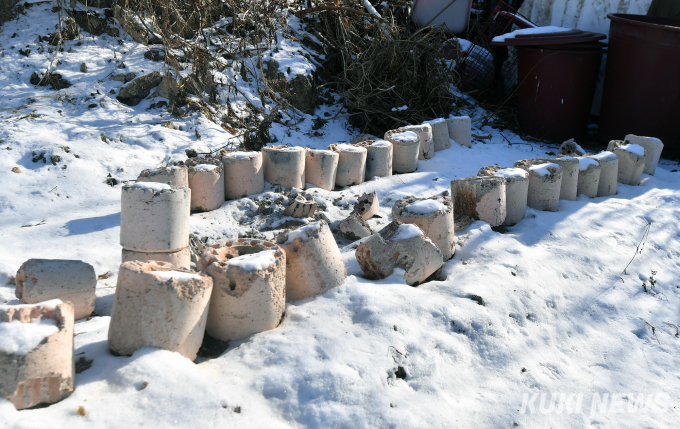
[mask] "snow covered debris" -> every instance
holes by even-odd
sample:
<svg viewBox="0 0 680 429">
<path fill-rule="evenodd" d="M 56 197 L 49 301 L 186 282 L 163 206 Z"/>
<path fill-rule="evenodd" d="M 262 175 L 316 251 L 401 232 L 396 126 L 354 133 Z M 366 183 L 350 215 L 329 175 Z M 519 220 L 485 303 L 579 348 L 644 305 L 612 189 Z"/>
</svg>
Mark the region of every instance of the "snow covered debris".
<svg viewBox="0 0 680 429">
<path fill-rule="evenodd" d="M 260 252 L 242 255 L 228 260 L 228 264 L 239 267 L 248 273 L 257 270 L 264 270 L 276 262 L 275 254 L 275 250 L 267 250 Z"/>
<path fill-rule="evenodd" d="M 23 323 L 16 320 L 8 323 L 4 323 L 0 322 L 0 352 L 8 354 L 19 355 L 23 355 L 34 349 L 37 346 L 46 338 L 59 331 L 56 325 L 56 320 L 38 318 L 29 323 Z"/>
<path fill-rule="evenodd" d="M 502 42 L 508 39 L 514 38 L 519 35 L 545 34 L 562 32 L 571 31 L 572 28 L 559 27 L 553 26 L 547 26 L 545 27 L 540 27 L 521 29 L 517 30 L 497 36 L 492 39 L 493 42 Z"/>
<path fill-rule="evenodd" d="M 446 210 L 446 206 L 437 200 L 431 199 L 426 199 L 422 200 L 419 200 L 406 206 L 407 213 L 420 214 L 427 214 Z"/>
</svg>

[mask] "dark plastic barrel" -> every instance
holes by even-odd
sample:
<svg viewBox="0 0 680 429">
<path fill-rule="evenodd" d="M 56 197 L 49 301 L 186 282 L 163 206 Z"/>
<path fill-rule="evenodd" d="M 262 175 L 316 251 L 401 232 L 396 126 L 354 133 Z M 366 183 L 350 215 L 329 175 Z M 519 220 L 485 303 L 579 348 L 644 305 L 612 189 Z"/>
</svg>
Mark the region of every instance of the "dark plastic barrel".
<svg viewBox="0 0 680 429">
<path fill-rule="evenodd" d="M 628 134 L 633 134 L 660 138 L 665 146 L 664 155 L 680 156 L 680 20 L 639 15 L 619 14 L 608 14 L 611 21 L 608 55 L 600 116 L 599 137 L 603 143 L 616 139 L 622 139 Z"/>
<path fill-rule="evenodd" d="M 582 49 L 571 49 L 566 45 L 559 49 L 549 49 L 517 46 L 518 56 L 518 120 L 523 132 L 533 137 L 556 142 L 562 142 L 571 138 L 578 139 L 585 135 L 597 81 L 598 72 L 604 50 L 599 44 Z"/>
</svg>

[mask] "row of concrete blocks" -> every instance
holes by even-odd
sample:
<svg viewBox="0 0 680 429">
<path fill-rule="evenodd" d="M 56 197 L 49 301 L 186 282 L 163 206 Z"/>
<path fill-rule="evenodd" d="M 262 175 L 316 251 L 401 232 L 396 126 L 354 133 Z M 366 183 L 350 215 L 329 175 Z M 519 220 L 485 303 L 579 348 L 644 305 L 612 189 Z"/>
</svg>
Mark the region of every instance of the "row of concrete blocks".
<svg viewBox="0 0 680 429">
<path fill-rule="evenodd" d="M 663 146 L 660 139 L 630 135 L 623 141 L 610 141 L 607 151 L 592 155 L 565 150 L 564 145 L 558 158 L 544 158 L 515 161 L 513 168 L 502 168 L 498 166 L 491 166 L 480 169 L 478 176 L 452 180 L 451 193 L 455 208 L 455 215 L 461 220 L 483 220 L 493 226 L 513 225 L 523 219 L 527 207 L 545 211 L 557 211 L 559 200 L 575 200 L 579 193 L 591 198 L 617 194 L 617 182 L 634 186 L 639 184 L 643 171 L 653 175 L 657 166 Z M 568 153 L 586 155 L 573 157 Z"/>
</svg>

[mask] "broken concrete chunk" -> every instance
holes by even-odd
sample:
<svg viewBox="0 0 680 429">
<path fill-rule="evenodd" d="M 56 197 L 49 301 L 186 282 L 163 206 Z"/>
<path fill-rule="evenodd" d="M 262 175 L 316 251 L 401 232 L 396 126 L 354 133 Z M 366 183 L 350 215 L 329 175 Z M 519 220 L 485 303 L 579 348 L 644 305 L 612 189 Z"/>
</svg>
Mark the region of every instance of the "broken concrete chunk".
<svg viewBox="0 0 680 429">
<path fill-rule="evenodd" d="M 392 208 L 392 216 L 394 221 L 400 224 L 412 224 L 418 226 L 425 234 L 440 250 L 445 261 L 450 259 L 455 254 L 455 240 L 453 206 L 452 201 L 448 198 L 438 196 L 430 198 L 417 198 L 413 195 L 399 199 Z"/>
<path fill-rule="evenodd" d="M 74 320 L 73 305 L 56 300 L 46 302 L 19 306 L 0 305 L 0 336 L 3 340 L 0 344 L 0 397 L 7 399 L 19 410 L 29 408 L 41 404 L 49 404 L 57 402 L 69 396 L 74 390 L 73 375 L 74 366 L 73 359 L 73 334 Z"/>
<path fill-rule="evenodd" d="M 371 193 L 365 193 L 358 198 L 358 202 L 354 208 L 354 211 L 361 215 L 364 220 L 368 220 L 378 213 L 379 209 L 379 202 L 376 191 Z"/>
<path fill-rule="evenodd" d="M 21 265 L 16 275 L 16 284 L 15 295 L 26 304 L 33 304 L 54 299 L 59 299 L 65 302 L 70 301 L 74 306 L 74 314 L 76 320 L 87 317 L 94 311 L 95 301 L 95 292 L 97 280 L 94 269 L 90 264 L 77 260 L 30 259 Z"/>
<path fill-rule="evenodd" d="M 407 284 L 416 285 L 426 279 L 443 265 L 443 258 L 442 254 L 435 244 L 415 225 L 400 225 L 396 222 L 392 222 L 377 234 L 373 234 L 359 245 L 355 253 L 358 263 L 368 279 L 382 279 L 392 274 L 395 268 L 402 268 L 405 272 L 404 278 Z"/>
<path fill-rule="evenodd" d="M 350 240 L 357 240 L 368 236 L 373 233 L 367 223 L 363 220 L 362 216 L 357 213 L 353 212 L 345 219 L 337 224 L 338 229 L 344 237 Z"/>
<path fill-rule="evenodd" d="M 316 200 L 311 196 L 306 197 L 301 195 L 298 195 L 288 203 L 290 204 L 284 210 L 284 215 L 298 218 L 307 217 L 312 217 L 316 211 Z"/>
<path fill-rule="evenodd" d="M 558 153 L 558 156 L 582 156 L 586 155 L 585 150 L 581 146 L 577 144 L 573 138 L 562 143 L 562 144 Z"/>
<path fill-rule="evenodd" d="M 457 222 L 466 220 L 457 218 L 466 218 L 471 221 L 482 220 L 488 223 L 492 226 L 497 226 L 502 225 L 506 217 L 506 191 L 505 182 L 502 178 L 490 176 L 484 177 L 474 177 L 456 179 L 451 182 L 451 194 Z"/>
<path fill-rule="evenodd" d="M 134 106 L 138 104 L 150 94 L 151 89 L 157 86 L 161 83 L 162 79 L 160 72 L 156 71 L 135 79 L 121 89 L 117 98 L 118 101 L 129 106 Z"/>
</svg>

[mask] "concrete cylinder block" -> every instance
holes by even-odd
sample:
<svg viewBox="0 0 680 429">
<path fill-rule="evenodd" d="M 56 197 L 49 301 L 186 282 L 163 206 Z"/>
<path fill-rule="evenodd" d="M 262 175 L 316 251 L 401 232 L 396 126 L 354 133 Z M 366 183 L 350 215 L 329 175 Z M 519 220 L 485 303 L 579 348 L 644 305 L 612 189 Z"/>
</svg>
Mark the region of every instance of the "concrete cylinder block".
<svg viewBox="0 0 680 429">
<path fill-rule="evenodd" d="M 431 241 L 435 244 L 442 254 L 444 262 L 448 260 L 455 254 L 455 241 L 453 205 L 451 200 L 440 196 L 429 198 L 417 198 L 413 196 L 409 196 L 397 200 L 392 209 L 392 217 L 394 221 L 400 224 L 410 224 L 417 225 Z"/>
<path fill-rule="evenodd" d="M 609 142 L 607 150 L 614 153 L 618 159 L 618 182 L 628 185 L 637 186 L 639 182 L 646 165 L 646 156 L 644 147 L 636 144 L 628 144 L 623 141 L 614 140 Z"/>
<path fill-rule="evenodd" d="M 49 404 L 57 402 L 67 397 L 73 392 L 74 386 L 73 334 L 74 322 L 73 304 L 57 300 L 52 300 L 40 303 L 24 305 L 0 305 L 0 397 L 8 400 L 19 410 L 29 408 L 41 404 Z"/>
<path fill-rule="evenodd" d="M 505 179 L 491 176 L 483 177 L 476 176 L 458 179 L 454 179 L 451 183 L 451 197 L 454 207 L 454 212 L 456 217 L 466 217 L 472 220 L 482 220 L 488 223 L 492 226 L 497 226 L 502 225 L 506 217 L 506 192 Z"/>
<path fill-rule="evenodd" d="M 208 306 L 213 288 L 213 279 L 204 274 L 181 270 L 168 262 L 152 261 L 147 262 L 131 261 L 121 264 L 118 277 L 108 334 L 109 347 L 113 352 L 123 355 L 132 355 L 135 351 L 145 347 L 155 347 L 179 353 L 191 360 L 195 359 L 203 339 L 208 311 Z"/>
<path fill-rule="evenodd" d="M 276 328 L 281 321 L 285 309 L 286 267 L 285 252 L 277 245 L 267 241 L 251 239 L 231 239 L 212 245 L 205 249 L 198 264 L 200 268 L 213 278 L 214 286 L 206 329 L 207 333 L 214 338 L 224 341 L 241 339 L 253 334 Z"/>
<path fill-rule="evenodd" d="M 362 133 L 354 138 L 349 142 L 352 144 L 357 144 L 371 140 L 375 141 L 380 139 L 372 134 Z"/>
<path fill-rule="evenodd" d="M 618 175 L 618 157 L 612 152 L 604 151 L 598 154 L 588 156 L 597 161 L 600 165 L 600 176 L 597 195 L 599 197 L 612 195 L 616 195 L 617 191 Z"/>
<path fill-rule="evenodd" d="M 392 143 L 384 140 L 368 140 L 359 144 L 367 149 L 367 156 L 365 176 L 365 180 L 369 180 L 374 177 L 386 177 L 392 175 L 393 147 Z"/>
<path fill-rule="evenodd" d="M 661 140 L 657 138 L 640 136 L 630 134 L 625 137 L 625 141 L 631 144 L 635 144 L 643 147 L 645 151 L 646 163 L 643 173 L 645 174 L 654 175 L 664 146 Z"/>
<path fill-rule="evenodd" d="M 526 165 L 532 164 L 536 165 L 548 163 L 553 163 L 558 165 L 562 171 L 562 176 L 560 188 L 560 194 L 559 199 L 564 200 L 573 201 L 577 198 L 578 189 L 579 162 L 577 158 L 569 156 L 565 156 L 558 158 L 540 158 L 528 160 L 521 160 Z"/>
<path fill-rule="evenodd" d="M 15 296 L 27 304 L 33 304 L 55 299 L 59 299 L 65 302 L 71 302 L 74 307 L 74 316 L 76 320 L 88 317 L 94 311 L 95 303 L 95 294 L 97 279 L 94 269 L 90 264 L 77 260 L 30 259 L 21 265 L 16 275 L 16 280 Z"/>
<path fill-rule="evenodd" d="M 409 131 L 413 131 L 419 136 L 420 140 L 419 156 L 418 159 L 420 160 L 433 158 L 435 153 L 433 138 L 432 125 L 424 123 L 420 125 L 410 125 L 403 127 L 404 130 Z"/>
<path fill-rule="evenodd" d="M 514 163 L 514 167 L 525 169 L 529 174 L 529 184 L 527 205 L 537 210 L 550 211 L 558 211 L 562 176 L 562 169 L 558 164 L 552 163 L 534 164 L 533 160 L 521 160 Z"/>
<path fill-rule="evenodd" d="M 163 183 L 178 187 L 189 187 L 188 176 L 188 170 L 186 166 L 174 166 L 170 166 L 153 169 L 146 169 L 141 172 L 137 179 L 137 182 L 150 182 Z"/>
<path fill-rule="evenodd" d="M 126 185 L 122 187 L 120 234 L 120 243 L 123 248 L 143 252 L 165 252 L 181 250 L 189 246 L 189 229 L 191 190 L 187 188 L 174 187 L 166 184 L 138 182 L 132 185 Z"/>
<path fill-rule="evenodd" d="M 322 220 L 292 231 L 281 234 L 277 239 L 277 243 L 284 251 L 286 255 L 286 298 L 293 300 L 300 300 L 320 294 L 343 283 L 347 272 L 341 253 L 327 223 Z"/>
<path fill-rule="evenodd" d="M 502 168 L 498 166 L 491 166 L 480 169 L 478 176 L 494 176 L 504 178 L 506 187 L 506 218 L 502 225 L 509 226 L 514 225 L 523 219 L 526 212 L 529 183 L 529 174 L 525 170 L 518 168 Z"/>
<path fill-rule="evenodd" d="M 277 145 L 279 146 L 270 146 L 262 148 L 264 179 L 268 182 L 274 185 L 279 185 L 285 188 L 293 188 L 304 189 L 306 181 L 305 174 L 305 164 L 306 150 L 302 147 Z"/>
<path fill-rule="evenodd" d="M 429 124 L 432 128 L 433 143 L 435 151 L 439 151 L 447 149 L 451 147 L 451 138 L 449 135 L 448 125 L 445 118 L 440 118 L 428 121 L 425 121 L 424 124 Z"/>
<path fill-rule="evenodd" d="M 262 152 L 228 152 L 223 154 L 222 161 L 224 168 L 224 179 L 225 199 L 230 200 L 245 197 L 250 195 L 262 193 L 264 190 L 264 180 Z"/>
<path fill-rule="evenodd" d="M 186 270 L 190 269 L 191 263 L 191 253 L 188 247 L 177 251 L 167 252 L 140 252 L 123 248 L 122 253 L 121 262 L 138 261 L 144 262 L 151 261 L 156 261 L 167 262 L 179 268 L 186 269 Z"/>
<path fill-rule="evenodd" d="M 331 150 L 323 150 L 307 149 L 305 164 L 305 170 L 306 182 L 313 185 L 328 191 L 334 190 L 339 159 L 340 155 L 336 152 Z"/>
<path fill-rule="evenodd" d="M 449 136 L 453 140 L 460 145 L 470 148 L 471 146 L 471 120 L 469 116 L 459 116 L 446 119 L 446 123 L 448 128 Z"/>
<path fill-rule="evenodd" d="M 189 187 L 191 190 L 191 211 L 198 211 L 202 212 L 215 210 L 220 207 L 225 201 L 225 185 L 224 172 L 222 162 L 216 159 L 201 159 L 199 163 L 191 162 L 192 160 L 187 162 L 188 169 Z"/>
<path fill-rule="evenodd" d="M 578 179 L 578 194 L 582 194 L 590 198 L 596 197 L 598 192 L 601 169 L 600 164 L 596 160 L 586 157 L 577 157 L 580 164 L 580 169 Z"/>
<path fill-rule="evenodd" d="M 398 174 L 409 173 L 416 171 L 418 163 L 418 157 L 420 149 L 420 139 L 417 134 L 412 131 L 407 131 L 402 128 L 394 130 L 390 130 L 386 132 L 384 138 L 393 145 L 392 172 Z"/>
<path fill-rule="evenodd" d="M 367 154 L 367 149 L 359 145 L 345 144 L 339 143 L 329 145 L 328 149 L 338 153 L 339 157 L 337 168 L 336 179 L 335 184 L 339 187 L 351 186 L 360 184 L 364 182 Z"/>
<path fill-rule="evenodd" d="M 425 236 L 423 232 L 418 226 L 411 224 L 399 224 L 393 221 L 378 233 L 371 236 L 359 244 L 355 253 L 356 258 L 362 270 L 367 278 L 376 280 L 384 278 L 392 274 L 395 268 L 400 268 L 405 271 L 404 278 L 407 284 L 415 285 L 424 281 L 443 265 L 443 257 L 441 252 L 433 242 Z"/>
</svg>

